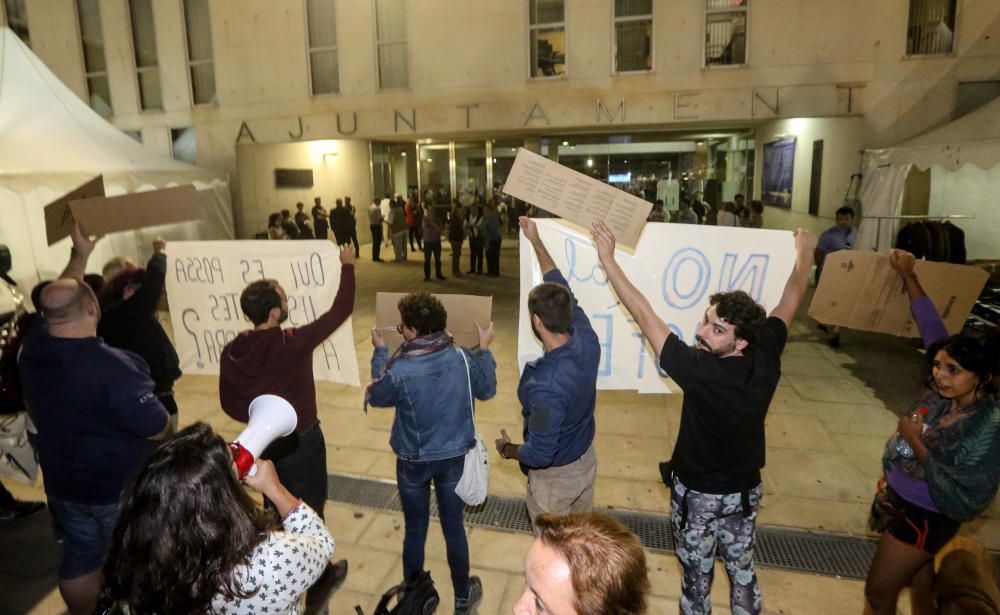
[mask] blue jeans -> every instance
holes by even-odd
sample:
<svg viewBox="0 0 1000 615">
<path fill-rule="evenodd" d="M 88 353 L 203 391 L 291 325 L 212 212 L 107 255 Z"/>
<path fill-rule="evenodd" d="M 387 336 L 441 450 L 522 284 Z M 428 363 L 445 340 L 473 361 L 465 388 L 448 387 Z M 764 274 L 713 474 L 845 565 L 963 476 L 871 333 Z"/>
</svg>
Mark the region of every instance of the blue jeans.
<svg viewBox="0 0 1000 615">
<path fill-rule="evenodd" d="M 464 467 L 464 455 L 449 459 L 426 462 L 413 462 L 397 459 L 397 483 L 405 520 L 405 533 L 403 547 L 404 576 L 407 580 L 424 569 L 424 550 L 430 517 L 430 484 L 433 479 L 438 505 L 440 522 L 446 545 L 446 550 L 455 597 L 469 596 L 469 549 L 463 523 L 464 503 L 454 491 L 462 475 Z"/>
<path fill-rule="evenodd" d="M 58 574 L 59 580 L 72 580 L 100 570 L 110 549 L 112 537 L 119 513 L 119 503 L 103 504 L 85 504 L 66 501 L 48 496 L 48 506 L 52 516 L 55 535 L 63 540 L 64 551 Z"/>
</svg>

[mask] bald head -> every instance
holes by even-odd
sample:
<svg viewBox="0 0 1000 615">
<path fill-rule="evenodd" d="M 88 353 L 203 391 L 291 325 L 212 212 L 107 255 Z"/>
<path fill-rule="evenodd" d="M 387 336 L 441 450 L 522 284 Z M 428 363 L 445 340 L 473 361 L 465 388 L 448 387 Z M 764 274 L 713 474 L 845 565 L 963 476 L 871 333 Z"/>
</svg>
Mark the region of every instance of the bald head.
<svg viewBox="0 0 1000 615">
<path fill-rule="evenodd" d="M 54 281 L 45 287 L 41 294 L 41 303 L 42 313 L 50 325 L 65 325 L 86 322 L 88 316 L 97 315 L 97 299 L 91 287 L 79 279 L 72 278 L 64 278 Z"/>
</svg>

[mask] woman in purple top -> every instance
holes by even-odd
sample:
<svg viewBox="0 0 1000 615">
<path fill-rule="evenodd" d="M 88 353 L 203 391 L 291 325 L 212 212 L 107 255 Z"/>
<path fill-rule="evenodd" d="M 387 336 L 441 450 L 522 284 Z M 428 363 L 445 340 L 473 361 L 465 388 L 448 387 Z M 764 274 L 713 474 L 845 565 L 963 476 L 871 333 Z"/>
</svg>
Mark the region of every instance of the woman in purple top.
<svg viewBox="0 0 1000 615">
<path fill-rule="evenodd" d="M 991 503 L 1000 481 L 1000 409 L 997 398 L 997 377 L 1000 360 L 1000 335 L 994 330 L 981 340 L 967 335 L 948 336 L 944 324 L 915 276 L 913 254 L 893 249 L 889 263 L 900 274 L 910 299 L 912 312 L 928 350 L 928 388 L 899 421 L 898 430 L 887 443 L 883 457 L 884 501 L 891 505 L 878 507 L 889 515 L 865 583 L 866 614 L 895 613 L 898 593 L 909 585 L 912 614 L 935 613 L 932 592 L 934 555 L 956 534 L 961 524 L 977 517 Z"/>
</svg>

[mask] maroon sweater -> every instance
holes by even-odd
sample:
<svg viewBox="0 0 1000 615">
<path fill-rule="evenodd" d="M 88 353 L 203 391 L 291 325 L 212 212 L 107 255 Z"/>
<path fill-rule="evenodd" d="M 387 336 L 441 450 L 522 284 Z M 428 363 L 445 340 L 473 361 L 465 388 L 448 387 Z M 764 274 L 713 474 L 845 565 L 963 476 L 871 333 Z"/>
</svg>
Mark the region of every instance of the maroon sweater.
<svg viewBox="0 0 1000 615">
<path fill-rule="evenodd" d="M 303 433 L 317 423 L 317 407 L 313 367 L 313 352 L 344 323 L 352 313 L 355 293 L 355 273 L 353 265 L 342 265 L 339 289 L 330 309 L 311 323 L 297 328 L 274 328 L 245 331 L 224 347 L 220 361 L 219 389 L 221 405 L 226 414 L 240 422 L 248 422 L 249 403 L 258 395 L 271 394 L 285 398 L 296 411 L 298 417 L 297 432 Z"/>
</svg>

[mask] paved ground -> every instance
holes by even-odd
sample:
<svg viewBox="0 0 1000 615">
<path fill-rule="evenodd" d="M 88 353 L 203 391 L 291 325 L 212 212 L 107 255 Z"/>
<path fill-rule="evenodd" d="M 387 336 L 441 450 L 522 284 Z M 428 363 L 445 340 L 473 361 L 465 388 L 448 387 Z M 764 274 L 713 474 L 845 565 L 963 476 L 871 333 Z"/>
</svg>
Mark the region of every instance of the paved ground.
<svg viewBox="0 0 1000 615">
<path fill-rule="evenodd" d="M 839 350 L 830 349 L 802 309 L 783 357 L 783 376 L 767 420 L 767 466 L 764 471 L 765 493 L 759 523 L 859 536 L 863 534 L 885 439 L 895 430 L 895 413 L 906 407 L 919 388 L 921 356 L 910 341 L 846 331 Z M 681 396 L 609 391 L 599 393 L 597 446 L 598 458 L 597 505 L 664 514 L 669 498 L 658 477 L 656 462 L 669 457 L 679 422 Z M 365 247 L 358 268 L 358 292 L 353 325 L 362 375 L 366 374 L 371 352 L 369 330 L 374 320 L 374 296 L 377 291 L 405 292 L 420 288 L 440 292 L 493 295 L 497 338 L 493 347 L 499 365 L 497 398 L 479 406 L 478 425 L 488 438 L 504 426 L 517 429 L 520 413 L 517 401 L 516 329 L 518 301 L 516 240 L 508 237 L 502 258 L 502 278 L 475 276 L 423 283 L 422 262 L 372 263 Z M 338 543 L 337 554 L 351 560 L 351 576 L 331 604 L 331 614 L 350 615 L 358 603 L 370 614 L 380 594 L 401 579 L 402 519 L 400 515 L 327 503 L 327 522 Z M 387 445 L 392 412 L 375 408 L 366 415 L 361 411 L 361 389 L 319 382 L 317 390 L 327 444 L 329 472 L 394 481 L 395 459 Z M 0 527 L 0 613 L 62 614 L 63 607 L 53 584 L 57 556 L 45 515 Z M 767 613 L 859 613 L 862 607 L 861 582 L 763 569 L 760 573 Z M 531 537 L 477 528 L 468 531 L 474 572 L 482 576 L 486 592 L 481 614 L 507 613 L 523 588 L 522 563 Z M 241 426 L 223 415 L 219 409 L 216 377 L 183 377 L 176 386 L 182 424 L 205 419 L 227 438 L 235 438 Z M 654 596 L 651 614 L 675 612 L 680 579 L 674 556 L 650 553 L 649 557 Z M 515 464 L 501 461 L 494 453 L 490 493 L 523 496 L 526 482 Z M 451 594 L 442 538 L 434 527 L 428 543 L 428 565 L 441 592 L 443 604 L 450 604 Z M 1000 507 L 996 503 L 985 515 L 964 529 L 992 549 L 1000 549 Z M 718 613 L 729 613 L 725 575 L 719 568 L 714 595 Z M 41 489 L 4 481 L 20 498 L 42 498 Z"/>
</svg>

